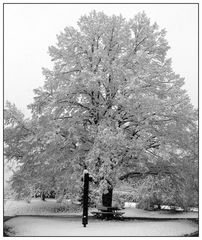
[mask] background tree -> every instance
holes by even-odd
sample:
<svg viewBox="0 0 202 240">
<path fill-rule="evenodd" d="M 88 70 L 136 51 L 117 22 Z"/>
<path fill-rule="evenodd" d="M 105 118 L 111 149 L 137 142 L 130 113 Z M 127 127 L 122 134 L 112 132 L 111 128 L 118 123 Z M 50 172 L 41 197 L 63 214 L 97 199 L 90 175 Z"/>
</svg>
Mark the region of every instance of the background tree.
<svg viewBox="0 0 202 240">
<path fill-rule="evenodd" d="M 165 37 L 165 30 L 159 30 L 157 23 L 151 24 L 145 13 L 140 13 L 128 21 L 121 16 L 108 16 L 101 12 L 92 11 L 89 15 L 82 16 L 78 22 L 78 29 L 67 27 L 57 37 L 58 41 L 56 46 L 51 46 L 48 50 L 54 64 L 53 70 L 43 69 L 43 73 L 46 79 L 43 88 L 35 89 L 35 102 L 29 106 L 33 114 L 32 120 L 35 124 L 37 131 L 34 138 L 37 143 L 36 157 L 38 162 L 42 178 L 46 179 L 47 175 L 43 176 L 45 172 L 49 173 L 57 179 L 62 178 L 59 182 L 67 183 L 72 178 L 78 180 L 82 173 L 84 167 L 87 167 L 95 179 L 102 195 L 103 205 L 111 205 L 113 190 L 118 181 L 138 176 L 157 175 L 171 178 L 173 185 L 177 188 L 182 184 L 186 174 L 184 170 L 188 166 L 195 166 L 192 173 L 193 181 L 186 179 L 191 185 L 196 183 L 196 170 L 198 166 L 197 119 L 197 114 L 190 103 L 189 97 L 182 88 L 185 80 L 173 72 L 170 59 L 166 58 L 166 54 L 169 47 Z M 36 164 L 36 160 L 32 157 L 31 164 Z M 36 169 L 33 165 L 30 169 Z M 30 139 L 26 140 L 30 143 Z"/>
</svg>

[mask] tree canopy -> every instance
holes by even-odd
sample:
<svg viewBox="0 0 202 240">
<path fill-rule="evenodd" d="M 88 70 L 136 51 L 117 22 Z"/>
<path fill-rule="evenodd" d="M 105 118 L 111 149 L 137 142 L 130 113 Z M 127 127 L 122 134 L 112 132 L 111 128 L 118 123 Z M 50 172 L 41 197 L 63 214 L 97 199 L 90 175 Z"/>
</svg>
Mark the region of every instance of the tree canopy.
<svg viewBox="0 0 202 240">
<path fill-rule="evenodd" d="M 24 119 L 22 115 L 13 104 L 8 103 L 5 109 L 5 128 L 4 135 L 6 160 L 17 159 L 20 168 L 13 174 L 12 183 L 16 190 L 20 180 L 32 188 L 57 189 L 62 191 L 67 188 L 72 194 L 79 183 L 84 167 L 88 168 L 99 188 L 102 193 L 106 193 L 111 188 L 115 188 L 119 181 L 128 180 L 138 176 L 156 175 L 161 178 L 169 178 L 170 183 L 181 192 L 186 192 L 186 186 L 197 191 L 198 151 L 198 130 L 197 126 L 198 114 L 191 104 L 188 96 L 183 87 L 184 79 L 174 72 L 171 65 L 171 59 L 167 58 L 167 53 L 169 46 L 165 37 L 166 33 L 165 29 L 160 29 L 156 23 L 152 24 L 144 12 L 136 15 L 133 19 L 127 20 L 120 16 L 108 16 L 101 12 L 92 11 L 87 15 L 82 16 L 78 22 L 78 28 L 67 27 L 57 37 L 57 45 L 49 47 L 49 54 L 54 64 L 53 69 L 43 69 L 43 74 L 45 78 L 44 86 L 34 90 L 35 95 L 33 104 L 28 105 L 32 112 L 32 118 L 28 120 Z"/>
</svg>

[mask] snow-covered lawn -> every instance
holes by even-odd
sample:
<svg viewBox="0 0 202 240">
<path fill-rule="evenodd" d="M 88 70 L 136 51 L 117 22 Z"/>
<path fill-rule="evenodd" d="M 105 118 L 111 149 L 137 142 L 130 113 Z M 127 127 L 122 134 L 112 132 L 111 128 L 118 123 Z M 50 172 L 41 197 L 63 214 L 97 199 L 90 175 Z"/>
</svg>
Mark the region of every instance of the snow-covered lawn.
<svg viewBox="0 0 202 240">
<path fill-rule="evenodd" d="M 25 215 L 52 215 L 56 214 L 57 216 L 58 212 L 56 210 L 60 208 L 61 207 L 68 207 L 68 205 L 69 205 L 71 210 L 71 205 L 72 204 L 68 204 L 68 201 L 61 203 L 57 203 L 55 199 L 48 199 L 45 201 L 43 201 L 39 198 L 35 199 L 32 199 L 30 203 L 25 202 L 27 201 L 19 200 L 20 201 L 13 200 L 8 200 L 4 202 L 4 215 L 6 216 Z M 65 212 L 61 212 L 58 214 L 66 214 Z M 79 214 L 77 213 L 74 212 L 75 214 Z"/>
<path fill-rule="evenodd" d="M 145 221 L 141 220 L 119 221 L 104 221 L 96 219 L 90 219 L 87 228 L 82 227 L 81 218 L 66 218 L 65 215 L 72 214 L 81 215 L 82 211 L 76 211 L 78 212 L 71 211 L 71 206 L 69 212 L 56 212 L 56 209 L 63 206 L 68 206 L 68 203 L 58 203 L 53 199 L 48 199 L 44 202 L 39 199 L 32 199 L 31 203 L 29 203 L 22 201 L 7 200 L 4 205 L 4 216 L 25 215 L 41 215 L 45 217 L 36 216 L 36 217 L 27 216 L 23 217 L 18 217 L 11 219 L 6 222 L 6 225 L 13 228 L 17 236 L 92 236 L 115 236 L 113 235 L 122 236 L 178 236 L 191 233 L 198 230 L 198 225 L 190 221 L 182 220 L 178 221 L 174 220 L 164 221 L 150 221 L 152 220 Z M 132 204 L 124 207 L 126 207 L 123 211 L 125 212 L 124 217 L 154 217 L 163 218 L 167 217 L 172 218 L 197 218 L 199 213 L 195 212 L 180 213 L 172 214 L 166 211 L 145 211 L 140 209 L 136 209 L 134 204 Z M 65 217 L 60 217 L 56 215 L 62 215 Z M 47 217 L 47 215 L 52 215 L 52 217 Z"/>
<path fill-rule="evenodd" d="M 174 213 L 167 211 L 163 210 L 159 211 L 147 211 L 142 209 L 130 208 L 125 208 L 123 211 L 125 212 L 124 217 L 137 217 L 154 218 L 198 218 L 198 212 L 178 212 Z"/>
<path fill-rule="evenodd" d="M 65 202 L 61 203 L 57 203 L 55 199 L 48 199 L 44 202 L 45 201 L 41 201 L 38 197 L 38 199 L 32 199 L 31 203 L 28 203 L 24 201 L 7 200 L 4 205 L 4 216 L 27 215 L 68 215 L 66 214 L 81 215 L 82 211 L 78 209 L 76 212 L 72 210 L 71 204 L 68 205 L 68 200 L 65 204 Z M 174 214 L 168 211 L 147 211 L 140 209 L 135 208 L 135 204 L 126 204 L 125 207 L 126 208 L 121 211 L 125 212 L 124 217 L 140 217 L 163 218 L 198 218 L 198 212 L 182 212 L 176 213 Z M 69 209 L 68 213 L 66 212 L 56 212 L 57 209 L 64 206 L 69 207 Z M 89 216 L 91 211 L 95 211 L 97 209 L 89 209 Z"/>
<path fill-rule="evenodd" d="M 179 236 L 192 233 L 198 230 L 198 225 L 191 221 L 184 220 L 160 221 L 143 221 L 139 220 L 121 221 L 105 221 L 94 219 L 90 219 L 88 224 L 86 228 L 82 227 L 81 219 L 77 218 L 41 217 L 30 217 L 27 216 L 23 217 L 19 217 L 13 218 L 7 221 L 5 225 L 12 227 L 15 232 L 15 236 Z"/>
</svg>

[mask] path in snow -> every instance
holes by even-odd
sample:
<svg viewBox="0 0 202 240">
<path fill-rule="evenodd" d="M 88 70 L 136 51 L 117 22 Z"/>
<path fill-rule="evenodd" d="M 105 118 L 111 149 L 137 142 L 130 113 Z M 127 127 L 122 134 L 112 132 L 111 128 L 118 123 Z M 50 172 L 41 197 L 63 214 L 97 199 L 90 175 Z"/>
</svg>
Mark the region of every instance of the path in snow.
<svg viewBox="0 0 202 240">
<path fill-rule="evenodd" d="M 17 217 L 11 219 L 6 222 L 6 225 L 13 228 L 17 236 L 180 236 L 185 234 L 189 234 L 198 230 L 198 224 L 191 221 L 186 220 L 154 221 L 143 221 L 139 220 L 123 221 L 104 221 L 96 219 L 94 220 L 90 219 L 88 224 L 86 228 L 83 227 L 81 223 L 81 219 L 64 218 L 42 217 Z"/>
</svg>

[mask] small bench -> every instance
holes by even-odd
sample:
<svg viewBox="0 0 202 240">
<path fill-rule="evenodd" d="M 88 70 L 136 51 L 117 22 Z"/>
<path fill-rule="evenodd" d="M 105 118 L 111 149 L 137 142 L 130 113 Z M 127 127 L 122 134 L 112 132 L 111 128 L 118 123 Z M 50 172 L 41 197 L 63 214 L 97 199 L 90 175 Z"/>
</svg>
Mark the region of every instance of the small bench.
<svg viewBox="0 0 202 240">
<path fill-rule="evenodd" d="M 109 219 L 120 218 L 118 219 L 122 218 L 122 215 L 126 212 L 120 212 L 121 209 L 116 207 L 110 207 L 101 206 L 97 207 L 98 211 L 96 211 L 91 212 L 92 214 L 98 218 L 100 218 L 105 219 L 103 218 Z"/>
<path fill-rule="evenodd" d="M 106 219 L 113 218 L 122 218 L 122 215 L 126 212 L 98 212 L 100 211 L 96 212 L 95 211 L 90 213 L 92 213 L 92 214 L 98 218 L 103 218 L 101 219 L 108 218 Z"/>
</svg>

